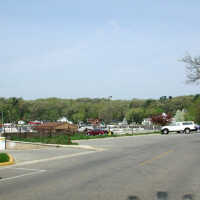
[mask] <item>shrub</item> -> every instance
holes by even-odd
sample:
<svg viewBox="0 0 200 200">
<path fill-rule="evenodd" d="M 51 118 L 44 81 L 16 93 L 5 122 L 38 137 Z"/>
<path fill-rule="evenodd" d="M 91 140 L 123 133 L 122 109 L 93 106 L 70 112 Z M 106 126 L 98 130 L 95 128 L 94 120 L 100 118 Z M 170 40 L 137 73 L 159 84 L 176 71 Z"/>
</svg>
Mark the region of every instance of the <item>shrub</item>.
<svg viewBox="0 0 200 200">
<path fill-rule="evenodd" d="M 0 153 L 0 163 L 7 162 L 9 161 L 9 156 L 5 153 Z"/>
<path fill-rule="evenodd" d="M 157 115 L 152 117 L 151 119 L 152 123 L 158 125 L 163 126 L 171 122 L 172 118 L 172 116 L 168 114 L 166 115 L 160 114 L 162 115 Z"/>
</svg>

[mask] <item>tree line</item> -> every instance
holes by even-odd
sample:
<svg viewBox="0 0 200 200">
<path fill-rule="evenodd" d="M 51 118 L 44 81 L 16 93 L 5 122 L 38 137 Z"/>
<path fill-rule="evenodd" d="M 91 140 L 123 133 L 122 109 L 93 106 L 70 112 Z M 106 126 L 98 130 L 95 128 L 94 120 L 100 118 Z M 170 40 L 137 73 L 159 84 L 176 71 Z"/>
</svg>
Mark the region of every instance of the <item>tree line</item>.
<svg viewBox="0 0 200 200">
<path fill-rule="evenodd" d="M 132 122 L 141 123 L 144 118 L 146 118 L 162 114 L 163 112 L 171 115 L 175 115 L 176 111 L 184 109 L 186 110 L 185 120 L 193 120 L 199 123 L 200 121 L 200 94 L 187 96 L 171 97 L 164 96 L 159 99 L 143 99 L 121 100 L 114 100 L 102 98 L 91 99 L 91 98 L 68 99 L 52 98 L 41 99 L 31 100 L 25 100 L 22 98 L 18 98 L 14 97 L 10 98 L 0 98 L 0 110 L 4 123 L 15 122 L 22 120 L 26 121 L 26 122 L 34 120 L 49 121 L 55 121 L 60 118 L 64 116 L 75 123 L 82 121 L 86 122 L 90 118 L 97 118 L 102 120 L 107 123 L 119 121 L 122 121 L 125 116 L 127 120 L 130 124 Z"/>
</svg>

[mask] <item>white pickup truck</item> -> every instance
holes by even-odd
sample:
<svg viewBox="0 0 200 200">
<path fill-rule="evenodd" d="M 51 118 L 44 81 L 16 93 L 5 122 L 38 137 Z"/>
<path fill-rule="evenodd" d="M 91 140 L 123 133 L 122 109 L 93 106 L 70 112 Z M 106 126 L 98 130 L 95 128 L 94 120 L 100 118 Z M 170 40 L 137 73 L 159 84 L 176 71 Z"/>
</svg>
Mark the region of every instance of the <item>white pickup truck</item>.
<svg viewBox="0 0 200 200">
<path fill-rule="evenodd" d="M 162 134 L 168 134 L 169 132 L 173 132 L 184 133 L 188 134 L 192 131 L 196 131 L 197 129 L 197 128 L 194 122 L 192 121 L 185 121 L 181 122 L 175 122 L 170 124 L 166 126 L 163 126 L 161 129 Z"/>
</svg>

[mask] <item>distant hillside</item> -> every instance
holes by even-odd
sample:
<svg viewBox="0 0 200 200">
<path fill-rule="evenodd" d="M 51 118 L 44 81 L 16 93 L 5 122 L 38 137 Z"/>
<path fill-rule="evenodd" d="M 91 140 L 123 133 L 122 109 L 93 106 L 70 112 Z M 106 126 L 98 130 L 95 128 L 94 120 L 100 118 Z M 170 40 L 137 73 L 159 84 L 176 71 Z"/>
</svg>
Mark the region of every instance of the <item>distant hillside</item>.
<svg viewBox="0 0 200 200">
<path fill-rule="evenodd" d="M 129 122 L 134 121 L 139 123 L 145 118 L 155 115 L 163 113 L 163 112 L 173 114 L 179 109 L 180 110 L 185 109 L 187 112 L 186 119 L 194 120 L 200 123 L 200 95 L 198 94 L 196 95 L 183 96 L 173 97 L 168 97 L 164 96 L 159 99 L 143 99 L 121 100 L 114 100 L 102 98 L 102 99 L 81 98 L 77 99 L 65 99 L 53 98 L 30 100 L 25 100 L 21 98 L 11 97 L 13 98 L 0 98 L 0 109 L 3 113 L 4 122 L 14 122 L 20 120 L 30 121 L 31 120 L 43 120 L 54 121 L 63 116 L 65 116 L 70 120 L 74 122 L 85 121 L 89 118 L 98 118 L 102 119 L 106 122 L 115 121 L 121 121 L 125 116 Z"/>
</svg>

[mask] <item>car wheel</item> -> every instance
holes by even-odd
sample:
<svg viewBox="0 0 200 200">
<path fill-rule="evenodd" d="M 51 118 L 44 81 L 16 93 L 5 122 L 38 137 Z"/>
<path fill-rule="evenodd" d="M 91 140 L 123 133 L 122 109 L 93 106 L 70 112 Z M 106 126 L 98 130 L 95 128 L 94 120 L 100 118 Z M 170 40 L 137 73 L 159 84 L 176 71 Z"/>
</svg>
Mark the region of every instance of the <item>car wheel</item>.
<svg viewBox="0 0 200 200">
<path fill-rule="evenodd" d="M 169 133 L 168 129 L 165 129 L 161 132 L 164 134 L 168 134 Z"/>
<path fill-rule="evenodd" d="M 184 131 L 185 134 L 190 134 L 190 129 L 188 128 L 187 127 Z"/>
</svg>

